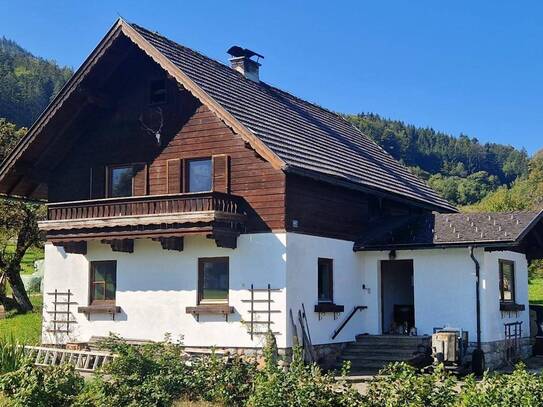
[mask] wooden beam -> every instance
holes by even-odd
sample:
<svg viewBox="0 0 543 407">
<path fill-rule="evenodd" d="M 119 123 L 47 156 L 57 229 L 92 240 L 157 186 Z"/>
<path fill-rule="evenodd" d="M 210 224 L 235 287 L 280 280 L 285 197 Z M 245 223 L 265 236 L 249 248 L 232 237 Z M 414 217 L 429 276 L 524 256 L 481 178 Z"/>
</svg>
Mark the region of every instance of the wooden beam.
<svg viewBox="0 0 543 407">
<path fill-rule="evenodd" d="M 153 238 L 152 240 L 155 241 L 159 241 L 162 247 L 162 249 L 167 250 L 183 251 L 184 249 L 184 238 L 182 237 L 161 237 L 157 238 Z"/>
<path fill-rule="evenodd" d="M 206 237 L 210 238 L 215 240 L 217 247 L 235 249 L 237 248 L 237 238 L 239 235 L 239 233 L 233 230 L 217 229 L 213 229 L 213 232 Z"/>
<path fill-rule="evenodd" d="M 108 244 L 110 245 L 113 252 L 117 252 L 132 253 L 134 252 L 134 240 L 132 239 L 113 239 L 109 240 L 104 238 L 101 242 L 104 244 Z"/>
<path fill-rule="evenodd" d="M 53 245 L 59 247 L 63 247 L 63 248 L 66 253 L 87 255 L 87 242 L 85 241 L 64 241 L 66 242 L 60 241 L 62 242 L 53 242 Z"/>
</svg>

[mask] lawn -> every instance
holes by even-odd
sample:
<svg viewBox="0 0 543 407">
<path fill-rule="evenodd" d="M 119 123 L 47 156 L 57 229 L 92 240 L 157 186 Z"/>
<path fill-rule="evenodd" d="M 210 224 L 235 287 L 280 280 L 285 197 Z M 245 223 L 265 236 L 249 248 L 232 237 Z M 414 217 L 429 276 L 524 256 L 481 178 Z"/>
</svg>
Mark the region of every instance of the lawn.
<svg viewBox="0 0 543 407">
<path fill-rule="evenodd" d="M 543 305 L 543 277 L 537 277 L 539 278 L 534 278 L 530 281 L 529 288 L 529 300 L 531 304 L 536 304 Z"/>
<path fill-rule="evenodd" d="M 30 274 L 34 272 L 34 261 L 40 260 L 44 258 L 44 252 L 43 248 L 31 247 L 33 248 L 28 249 L 21 263 L 21 270 L 23 274 Z M 7 248 L 7 253 L 12 252 L 16 249 L 14 244 L 10 244 Z"/>
<path fill-rule="evenodd" d="M 41 339 L 42 302 L 42 298 L 41 294 L 32 294 L 30 297 L 35 309 L 33 312 L 21 315 L 12 315 L 7 318 L 0 321 L 0 337 L 8 337 L 13 336 L 18 342 L 29 344 L 38 344 Z"/>
</svg>

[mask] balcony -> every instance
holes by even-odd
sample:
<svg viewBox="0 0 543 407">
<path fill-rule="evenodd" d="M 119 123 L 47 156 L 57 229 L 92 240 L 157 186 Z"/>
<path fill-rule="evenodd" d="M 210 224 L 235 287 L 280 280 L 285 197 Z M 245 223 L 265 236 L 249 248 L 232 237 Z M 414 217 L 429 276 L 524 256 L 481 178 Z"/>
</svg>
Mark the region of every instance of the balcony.
<svg viewBox="0 0 543 407">
<path fill-rule="evenodd" d="M 215 239 L 220 247 L 233 247 L 232 236 L 238 237 L 246 218 L 243 201 L 240 197 L 218 192 L 202 192 L 171 195 L 127 197 L 72 202 L 52 203 L 48 205 L 48 220 L 39 223 L 40 229 L 46 232 L 48 241 L 73 249 L 74 243 L 96 240 L 111 244 L 113 249 L 119 251 L 129 251 L 133 244 L 129 241 L 137 238 L 153 238 L 161 241 L 163 248 L 179 247 L 179 240 L 171 240 L 191 234 L 203 234 Z"/>
</svg>

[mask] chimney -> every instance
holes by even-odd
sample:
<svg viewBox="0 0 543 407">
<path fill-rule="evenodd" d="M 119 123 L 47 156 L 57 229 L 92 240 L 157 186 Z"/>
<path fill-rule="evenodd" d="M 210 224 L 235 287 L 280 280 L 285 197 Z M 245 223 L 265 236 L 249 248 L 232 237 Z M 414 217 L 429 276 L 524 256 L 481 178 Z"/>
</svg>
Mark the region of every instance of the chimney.
<svg viewBox="0 0 543 407">
<path fill-rule="evenodd" d="M 259 67 L 262 65 L 258 62 L 259 58 L 264 58 L 263 56 L 255 52 L 248 49 L 237 46 L 233 46 L 226 52 L 232 56 L 230 59 L 231 64 L 231 68 L 243 74 L 246 78 L 255 82 L 259 82 Z M 250 58 L 254 57 L 254 56 L 258 57 L 256 61 Z"/>
</svg>

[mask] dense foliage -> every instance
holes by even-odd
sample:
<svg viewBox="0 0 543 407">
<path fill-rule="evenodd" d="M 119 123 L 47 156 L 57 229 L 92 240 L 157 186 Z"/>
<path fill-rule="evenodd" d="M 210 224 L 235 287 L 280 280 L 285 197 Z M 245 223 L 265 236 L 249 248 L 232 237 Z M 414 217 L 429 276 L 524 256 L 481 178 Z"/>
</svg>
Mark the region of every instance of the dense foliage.
<svg viewBox="0 0 543 407">
<path fill-rule="evenodd" d="M 316 366 L 304 364 L 300 350 L 296 348 L 290 368 L 286 370 L 278 367 L 276 349 L 271 340 L 266 347 L 264 362 L 258 366 L 238 358 L 228 359 L 214 355 L 193 359 L 184 354 L 179 344 L 165 343 L 131 346 L 113 339 L 109 345 L 119 355 L 86 383 L 71 366 L 37 367 L 23 360 L 16 369 L 0 375 L 0 406 L 106 407 L 171 406 L 179 400 L 212 402 L 215 406 L 278 407 L 399 407 L 403 406 L 428 407 L 504 407 L 512 406 L 543 407 L 543 375 L 529 374 L 521 364 L 510 374 L 486 374 L 480 379 L 469 376 L 460 380 L 439 366 L 430 374 L 423 374 L 404 363 L 395 363 L 388 366 L 369 385 L 364 395 L 360 394 L 346 382 L 336 379 Z"/>
<path fill-rule="evenodd" d="M 490 143 L 482 144 L 476 139 L 462 135 L 454 137 L 430 128 L 420 128 L 397 121 L 385 119 L 375 114 L 360 114 L 346 116 L 351 123 L 373 139 L 394 157 L 413 169 L 415 173 L 424 178 L 447 199 L 454 203 L 462 205 L 473 204 L 500 186 L 509 184 L 527 173 L 529 159 L 527 153 L 505 145 Z"/>
<path fill-rule="evenodd" d="M 73 72 L 68 68 L 62 68 L 52 61 L 45 60 L 34 56 L 13 42 L 4 38 L 0 38 L 0 116 L 19 126 L 30 126 L 47 105 L 58 92 Z"/>
</svg>

